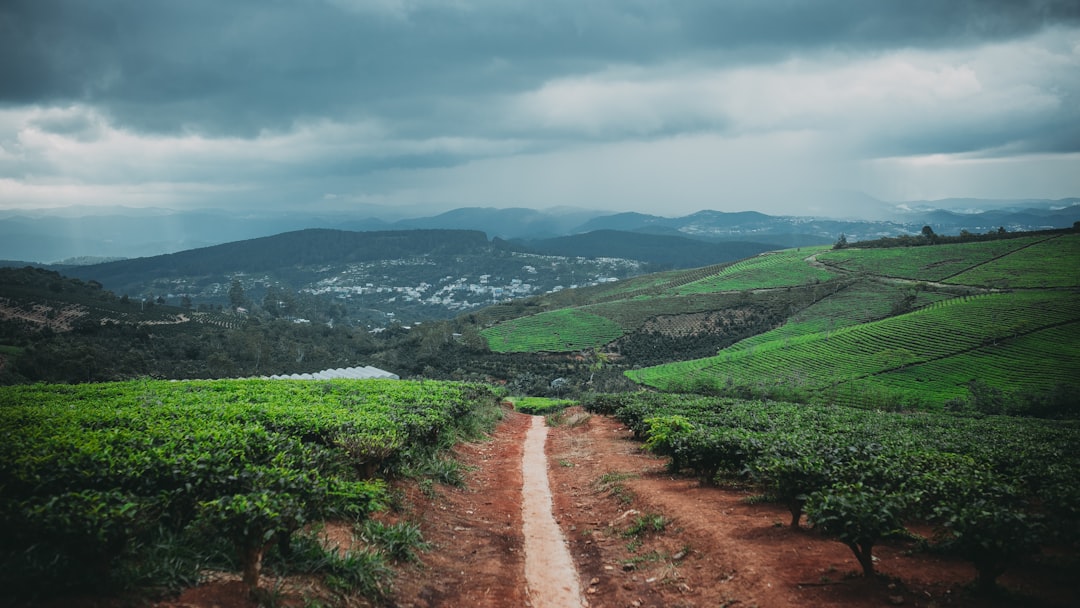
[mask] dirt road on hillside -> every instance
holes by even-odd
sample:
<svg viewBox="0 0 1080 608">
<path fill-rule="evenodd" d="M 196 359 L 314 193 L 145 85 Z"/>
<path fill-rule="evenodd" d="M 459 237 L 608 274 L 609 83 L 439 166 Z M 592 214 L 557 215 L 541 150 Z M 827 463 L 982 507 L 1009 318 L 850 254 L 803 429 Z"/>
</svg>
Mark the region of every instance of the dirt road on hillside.
<svg viewBox="0 0 1080 608">
<path fill-rule="evenodd" d="M 613 419 L 586 414 L 575 408 L 561 416 L 561 423 L 548 430 L 546 449 L 554 516 L 567 540 L 589 608 L 662 607 L 800 607 L 877 608 L 890 605 L 925 607 L 1080 606 L 1076 582 L 1052 560 L 1028 564 L 1005 573 L 1000 582 L 1010 593 L 994 598 L 975 598 L 966 587 L 976 574 L 969 563 L 921 553 L 913 542 L 889 542 L 875 549 L 880 577 L 868 580 L 858 576 L 859 566 L 847 546 L 806 529 L 789 529 L 790 514 L 782 506 L 757 502 L 753 489 L 704 487 L 697 480 L 669 475 L 665 461 L 644 453 L 626 428 Z M 421 603 L 407 586 L 397 593 L 399 606 L 529 606 L 524 573 L 520 561 L 521 535 L 507 529 L 509 553 L 473 553 L 459 536 L 436 538 L 454 522 L 425 521 L 425 534 L 438 545 L 421 559 L 430 566 L 406 577 L 420 576 L 433 586 L 443 576 L 434 564 L 445 561 L 478 572 L 476 579 L 460 578 L 440 587 L 439 603 Z M 441 504 L 451 511 L 428 511 L 442 517 L 455 509 L 496 508 L 505 515 L 485 517 L 490 522 L 521 508 L 506 501 L 521 496 L 521 477 L 508 463 L 521 462 L 524 437 L 534 419 L 511 411 L 489 444 L 466 446 L 461 456 L 476 468 L 464 490 L 444 490 Z M 489 584 L 491 559 L 503 576 L 487 597 L 499 594 L 493 604 L 472 603 Z M 472 526 L 469 533 L 484 538 L 492 533 L 482 526 Z"/>
<path fill-rule="evenodd" d="M 781 506 L 760 502 L 751 488 L 702 486 L 697 480 L 669 475 L 663 461 L 643 452 L 624 427 L 613 419 L 585 414 L 576 408 L 557 416 L 558 425 L 544 429 L 541 420 L 509 410 L 490 440 L 457 446 L 456 455 L 469 469 L 464 488 L 437 486 L 433 492 L 421 492 L 414 481 L 400 484 L 403 508 L 388 517 L 418 522 L 430 547 L 416 564 L 401 568 L 389 605 L 401 608 L 587 606 L 591 608 L 693 607 L 764 608 L 879 608 L 883 606 L 990 608 L 1021 607 L 1068 607 L 1080 605 L 1077 581 L 1066 559 L 1045 552 L 1040 558 L 1010 569 L 999 581 L 1008 592 L 991 598 L 973 596 L 967 586 L 976 574 L 969 563 L 920 552 L 916 543 L 893 541 L 874 548 L 878 578 L 864 579 L 849 548 L 805 528 L 790 529 L 788 512 Z M 545 519 L 544 505 L 558 527 L 543 534 L 568 551 L 573 564 L 542 566 L 548 581 L 529 580 L 530 560 L 536 553 L 553 554 L 555 549 L 533 549 L 526 526 Z M 201 587 L 168 604 L 169 608 L 247 607 L 230 583 Z M 538 489 L 534 506 L 525 507 L 531 486 L 544 476 L 544 466 L 533 468 L 543 445 L 550 499 Z M 302 591 L 282 594 L 278 606 L 306 606 Z M 548 590 L 567 592 L 561 598 L 545 599 Z M 573 591 L 575 570 L 581 587 Z"/>
</svg>

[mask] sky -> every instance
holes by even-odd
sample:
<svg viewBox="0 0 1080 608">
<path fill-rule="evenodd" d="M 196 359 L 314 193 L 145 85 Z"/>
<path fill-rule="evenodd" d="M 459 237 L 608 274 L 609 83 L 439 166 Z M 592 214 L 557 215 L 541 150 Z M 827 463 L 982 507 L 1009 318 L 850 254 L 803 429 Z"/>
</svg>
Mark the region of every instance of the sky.
<svg viewBox="0 0 1080 608">
<path fill-rule="evenodd" d="M 1057 198 L 1080 196 L 1080 3 L 1075 0 L 670 0 L 92 0 L 6 0 L 0 4 L 0 210 L 35 210 L 76 205 L 238 210 L 416 212 L 470 206 L 595 209 L 677 215 L 703 210 L 842 215 L 854 192 L 889 201 L 955 198 Z"/>
</svg>

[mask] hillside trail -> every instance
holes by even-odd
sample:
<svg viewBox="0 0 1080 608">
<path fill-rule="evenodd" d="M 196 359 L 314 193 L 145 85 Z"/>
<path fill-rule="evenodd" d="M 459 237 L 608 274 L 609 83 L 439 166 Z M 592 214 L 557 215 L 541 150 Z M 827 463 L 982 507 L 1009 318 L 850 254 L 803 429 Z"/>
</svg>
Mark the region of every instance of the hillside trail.
<svg viewBox="0 0 1080 608">
<path fill-rule="evenodd" d="M 552 497 L 548 480 L 548 460 L 545 450 L 548 428 L 543 417 L 534 416 L 525 440 L 522 463 L 523 485 L 522 489 L 523 507 L 523 527 L 525 558 L 525 573 L 529 598 L 535 608 L 576 608 L 582 606 L 580 585 L 576 569 L 568 550 L 564 536 L 552 513 Z"/>
<path fill-rule="evenodd" d="M 666 461 L 643 451 L 628 429 L 616 420 L 572 408 L 547 420 L 509 411 L 489 441 L 458 446 L 457 457 L 472 468 L 464 488 L 441 488 L 434 500 L 416 502 L 415 513 L 432 548 L 421 556 L 422 563 L 399 574 L 394 607 L 545 606 L 603 608 L 649 607 L 874 608 L 885 606 L 996 608 L 1027 606 L 1079 606 L 1076 582 L 1057 570 L 1035 563 L 1012 568 L 1000 580 L 1010 593 L 987 598 L 972 596 L 967 586 L 976 575 L 970 563 L 918 551 L 914 541 L 886 541 L 874 549 L 878 578 L 858 577 L 859 566 L 848 547 L 806 528 L 789 528 L 790 515 L 784 507 L 755 499 L 759 490 L 739 486 L 715 487 L 667 472 Z M 553 544 L 568 547 L 573 564 L 541 567 L 555 578 L 543 583 L 528 579 L 531 559 L 556 549 L 534 549 L 524 522 L 553 517 L 563 534 L 548 533 Z M 551 497 L 539 497 L 539 514 L 527 507 L 529 478 L 546 474 L 543 470 L 523 472 L 521 464 L 542 462 L 533 454 L 543 445 Z M 571 593 L 548 604 L 537 592 L 569 585 L 575 569 L 581 583 L 581 596 Z"/>
<path fill-rule="evenodd" d="M 488 439 L 457 445 L 454 456 L 466 467 L 464 486 L 426 486 L 407 481 L 397 484 L 398 508 L 379 517 L 418 523 L 428 545 L 416 562 L 401 566 L 386 605 L 397 608 L 476 607 L 641 608 L 645 607 L 878 608 L 882 606 L 984 608 L 1038 607 L 1051 608 L 1080 605 L 1080 590 L 1074 576 L 1053 561 L 1031 561 L 1012 568 L 998 580 L 1009 592 L 990 597 L 973 596 L 968 586 L 976 574 L 970 563 L 920 551 L 913 540 L 891 540 L 874 547 L 877 578 L 858 577 L 859 567 L 849 548 L 804 526 L 793 530 L 785 507 L 760 501 L 757 489 L 734 485 L 718 487 L 667 472 L 666 461 L 648 454 L 619 421 L 573 408 L 545 419 L 509 410 Z M 202 586 L 160 606 L 164 608 L 249 608 L 244 600 L 228 601 L 238 582 Z M 305 606 L 321 594 L 309 587 L 280 597 L 279 606 Z M 364 601 L 347 601 L 346 606 L 369 606 Z M 535 545 L 536 534 L 546 539 Z"/>
</svg>

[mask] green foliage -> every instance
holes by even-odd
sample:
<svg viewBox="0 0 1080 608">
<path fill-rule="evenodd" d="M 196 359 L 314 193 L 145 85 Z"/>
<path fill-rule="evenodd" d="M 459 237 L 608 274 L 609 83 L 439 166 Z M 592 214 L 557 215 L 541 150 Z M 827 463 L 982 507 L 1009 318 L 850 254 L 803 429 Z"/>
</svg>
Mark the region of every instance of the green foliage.
<svg viewBox="0 0 1080 608">
<path fill-rule="evenodd" d="M 418 562 L 417 550 L 425 550 L 428 546 L 423 539 L 422 533 L 418 524 L 405 521 L 389 524 L 373 519 L 369 519 L 362 523 L 361 538 L 370 544 L 375 545 L 393 560 L 401 562 Z"/>
<path fill-rule="evenodd" d="M 711 483 L 719 472 L 741 474 L 747 464 L 757 453 L 759 446 L 751 434 L 742 429 L 732 428 L 718 429 L 695 425 L 681 415 L 648 418 L 644 420 L 646 442 L 645 447 L 660 455 L 671 456 L 670 469 L 676 472 L 688 467 L 705 483 Z"/>
<path fill-rule="evenodd" d="M 842 271 L 925 281 L 942 281 L 978 266 L 1021 250 L 1025 247 L 1044 240 L 1047 236 L 1030 236 L 1023 238 L 954 244 L 943 244 L 926 246 L 862 249 L 849 248 L 824 252 L 817 256 L 818 261 Z M 925 240 L 920 244 L 929 245 Z"/>
<path fill-rule="evenodd" d="M 236 547 L 244 575 L 243 582 L 251 595 L 256 592 L 261 573 L 264 551 L 280 537 L 287 538 L 304 523 L 307 509 L 296 497 L 281 493 L 260 492 L 220 497 L 200 504 L 199 523 L 230 539 Z"/>
<path fill-rule="evenodd" d="M 874 545 L 887 536 L 903 529 L 903 515 L 911 499 L 900 493 L 868 487 L 860 482 L 833 486 L 813 493 L 807 499 L 806 508 L 809 519 L 814 526 L 826 534 L 834 536 L 850 548 L 858 560 L 865 576 L 872 576 L 874 572 L 872 552 Z"/>
<path fill-rule="evenodd" d="M 725 350 L 715 357 L 630 371 L 626 374 L 637 382 L 667 390 L 705 386 L 726 394 L 810 401 L 825 401 L 870 407 L 890 407 L 889 401 L 924 403 L 928 401 L 941 403 L 961 393 L 973 377 L 1008 385 L 1049 388 L 1072 380 L 1080 357 L 1076 340 L 1054 341 L 1073 331 L 1080 320 L 1080 299 L 1064 292 L 1028 292 L 959 298 L 930 305 L 907 314 L 871 322 L 792 337 L 779 335 L 773 340 L 758 338 Z"/>
<path fill-rule="evenodd" d="M 555 399 L 543 397 L 512 397 L 508 399 L 513 403 L 515 410 L 532 415 L 545 415 L 557 412 L 569 407 L 576 405 L 578 401 L 567 399 Z"/>
<path fill-rule="evenodd" d="M 772 498 L 781 502 L 787 506 L 792 515 L 791 528 L 798 527 L 803 510 L 809 495 L 826 487 L 831 483 L 834 473 L 820 453 L 809 453 L 802 450 L 786 450 L 774 448 L 750 462 L 748 466 L 750 477 L 767 490 Z"/>
<path fill-rule="evenodd" d="M 751 289 L 787 287 L 824 282 L 836 276 L 832 271 L 821 269 L 807 263 L 806 258 L 816 253 L 826 251 L 828 247 L 820 246 L 766 253 L 746 259 L 725 268 L 714 275 L 677 288 L 675 294 L 707 293 Z"/>
<path fill-rule="evenodd" d="M 847 543 L 867 573 L 872 571 L 872 546 L 902 528 L 905 518 L 938 526 L 940 548 L 971 559 L 994 559 L 977 567 L 992 573 L 1023 555 L 1044 538 L 1040 530 L 1054 530 L 1054 541 L 1069 544 L 1080 538 L 1080 454 L 1073 448 L 1080 440 L 1080 428 L 1074 422 L 993 416 L 961 417 L 945 413 L 888 413 L 841 407 L 815 407 L 680 394 L 639 393 L 591 396 L 583 401 L 586 409 L 615 416 L 640 434 L 655 452 L 670 456 L 672 469 L 691 469 L 707 481 L 720 470 L 748 477 L 770 499 L 786 503 L 796 524 L 804 507 L 813 525 Z"/>
<path fill-rule="evenodd" d="M 1044 539 L 1042 521 L 1023 506 L 1023 501 L 1015 489 L 997 482 L 972 479 L 965 490 L 938 504 L 933 511 L 939 526 L 937 536 L 938 548 L 971 561 L 978 572 L 977 585 L 980 590 L 987 591 L 995 587 L 997 578 L 1011 565 L 1023 557 L 1036 553 Z"/>
<path fill-rule="evenodd" d="M 975 266 L 948 278 L 946 283 L 1017 289 L 1026 288 L 1056 288 L 1080 286 L 1080 279 L 1077 275 L 1075 264 L 1080 255 L 1080 235 L 1073 234 L 1056 236 L 1036 242 L 980 265 Z"/>
<path fill-rule="evenodd" d="M 651 534 L 663 533 L 670 521 L 668 518 L 661 514 L 651 512 L 638 515 L 623 533 L 623 537 L 639 537 Z"/>
<path fill-rule="evenodd" d="M 404 475 L 422 480 L 426 479 L 436 482 L 456 487 L 463 487 L 465 480 L 464 476 L 465 468 L 458 460 L 435 453 L 424 453 L 413 457 L 404 468 Z"/>
<path fill-rule="evenodd" d="M 624 332 L 617 324 L 603 317 L 578 309 L 563 309 L 520 318 L 505 322 L 481 331 L 481 335 L 486 339 L 491 350 L 498 352 L 571 352 L 604 345 L 621 336 Z"/>
<path fill-rule="evenodd" d="M 110 570 L 133 572 L 129 564 L 144 560 L 159 536 L 230 539 L 235 559 L 245 567 L 245 582 L 254 590 L 265 553 L 276 541 L 287 544 L 293 532 L 308 523 L 330 518 L 360 521 L 387 503 L 385 481 L 370 478 L 372 458 L 382 459 L 378 470 L 391 471 L 408 451 L 433 450 L 472 409 L 497 401 L 495 395 L 485 386 L 431 382 L 375 381 L 292 382 L 286 381 L 233 381 L 175 383 L 146 381 L 78 386 L 39 385 L 0 388 L 0 524 L 16 532 L 0 539 L 0 563 L 18 562 L 20 555 L 33 554 L 32 578 L 18 588 L 29 589 L 49 581 L 114 583 Z M 27 569 L 15 569 L 11 575 L 26 576 Z"/>
</svg>

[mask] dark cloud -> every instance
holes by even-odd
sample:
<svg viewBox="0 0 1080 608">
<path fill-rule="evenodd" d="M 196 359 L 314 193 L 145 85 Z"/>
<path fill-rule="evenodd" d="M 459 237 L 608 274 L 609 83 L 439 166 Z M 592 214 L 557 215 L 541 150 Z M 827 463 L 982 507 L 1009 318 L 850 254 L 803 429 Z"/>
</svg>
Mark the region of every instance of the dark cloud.
<svg viewBox="0 0 1080 608">
<path fill-rule="evenodd" d="M 784 2 L 755 2 L 751 0 L 738 0 L 733 3 L 707 3 L 697 11 L 697 16 L 686 20 L 689 30 L 708 45 L 726 49 L 759 48 L 788 53 L 819 47 L 830 47 L 853 50 L 885 49 L 909 46 L 951 47 L 1024 36 L 1056 24 L 1076 24 L 1080 19 L 1080 5 L 1070 0 L 890 0 L 869 2 L 845 0 L 792 0 Z"/>
<path fill-rule="evenodd" d="M 0 96 L 5 103 L 84 101 L 107 109 L 117 123 L 151 131 L 229 132 L 249 135 L 263 129 L 287 129 L 293 121 L 314 116 L 380 116 L 418 129 L 440 114 L 490 95 L 528 90 L 559 74 L 588 72 L 607 65 L 660 63 L 698 56 L 729 62 L 794 53 L 817 47 L 879 49 L 910 45 L 948 46 L 1022 35 L 1054 23 L 1077 23 L 1080 4 L 1073 1 L 965 1 L 911 0 L 880 2 L 826 0 L 775 2 L 533 2 L 425 3 L 398 14 L 377 8 L 393 3 L 351 3 L 369 8 L 348 10 L 349 3 L 311 0 L 296 2 L 233 1 L 13 0 L 0 11 L 0 81 L 5 83 Z"/>
<path fill-rule="evenodd" d="M 749 170 L 782 157 L 790 174 L 795 164 L 941 154 L 1028 155 L 1080 152 L 1080 3 L 1075 0 L 749 0 L 658 2 L 647 0 L 228 0 L 6 0 L 0 4 L 0 196 L 76 196 L 79 184 L 105 185 L 94 196 L 105 200 L 126 182 L 156 184 L 155 197 L 182 188 L 185 202 L 218 185 L 249 189 L 234 199 L 320 200 L 323 187 L 369 199 L 406 191 L 415 203 L 449 183 L 468 204 L 469 185 L 501 171 L 554 196 L 569 196 L 575 179 L 553 185 L 548 172 L 572 173 L 595 161 L 609 170 L 582 177 L 592 203 L 604 197 L 605 179 L 617 181 L 625 163 L 639 172 L 663 161 L 667 177 L 656 172 L 657 193 L 702 177 L 690 200 L 707 200 L 718 165 L 706 163 L 711 154 Z M 503 200 L 516 182 L 493 188 Z M 623 190 L 609 194 L 616 205 Z"/>
</svg>

